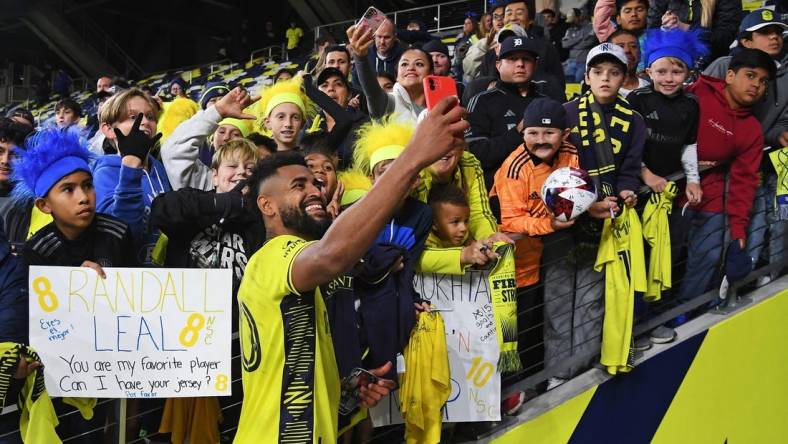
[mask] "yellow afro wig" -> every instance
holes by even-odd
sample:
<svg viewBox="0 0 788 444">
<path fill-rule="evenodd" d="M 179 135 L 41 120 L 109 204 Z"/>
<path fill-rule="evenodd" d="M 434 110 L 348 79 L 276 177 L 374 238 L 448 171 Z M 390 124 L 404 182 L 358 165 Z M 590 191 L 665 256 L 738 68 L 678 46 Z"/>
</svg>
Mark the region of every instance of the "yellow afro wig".
<svg viewBox="0 0 788 444">
<path fill-rule="evenodd" d="M 305 122 L 313 118 L 317 115 L 317 106 L 309 100 L 302 88 L 303 80 L 299 76 L 285 81 L 281 81 L 266 87 L 260 91 L 260 99 L 255 105 L 254 113 L 258 118 L 257 122 L 258 130 L 267 133 L 264 122 L 274 108 L 283 103 L 292 103 L 299 107 Z"/>
<path fill-rule="evenodd" d="M 363 125 L 358 131 L 354 149 L 354 168 L 371 177 L 374 166 L 382 161 L 394 159 L 398 157 L 409 142 L 414 132 L 414 126 L 396 121 L 389 115 L 381 121 L 373 121 Z"/>
<path fill-rule="evenodd" d="M 341 206 L 346 206 L 356 202 L 368 192 L 373 185 L 369 176 L 360 171 L 353 169 L 349 169 L 338 174 L 338 179 L 344 186 L 345 190 L 342 196 L 341 202 Z"/>
</svg>

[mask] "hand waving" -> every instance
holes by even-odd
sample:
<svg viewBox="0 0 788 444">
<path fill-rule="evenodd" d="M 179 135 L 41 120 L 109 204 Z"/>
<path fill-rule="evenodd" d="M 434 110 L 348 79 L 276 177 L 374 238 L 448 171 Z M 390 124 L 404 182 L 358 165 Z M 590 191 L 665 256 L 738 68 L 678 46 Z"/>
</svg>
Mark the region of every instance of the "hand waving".
<svg viewBox="0 0 788 444">
<path fill-rule="evenodd" d="M 251 120 L 257 119 L 254 115 L 245 113 L 244 110 L 260 99 L 256 96 L 250 96 L 247 91 L 240 87 L 236 87 L 216 102 L 214 106 L 216 110 L 222 118 L 231 118 Z"/>
</svg>

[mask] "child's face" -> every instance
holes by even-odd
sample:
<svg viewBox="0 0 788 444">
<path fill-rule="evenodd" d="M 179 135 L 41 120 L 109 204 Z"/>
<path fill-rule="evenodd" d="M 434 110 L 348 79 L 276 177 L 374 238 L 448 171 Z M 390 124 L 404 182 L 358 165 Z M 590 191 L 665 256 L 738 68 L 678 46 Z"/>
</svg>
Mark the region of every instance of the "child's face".
<svg viewBox="0 0 788 444">
<path fill-rule="evenodd" d="M 373 184 L 383 175 L 388 167 L 395 160 L 391 159 L 392 160 L 386 160 L 378 162 L 372 169 L 372 180 Z"/>
<path fill-rule="evenodd" d="M 782 33 L 782 28 L 776 25 L 771 25 L 752 32 L 752 40 L 742 40 L 742 45 L 748 48 L 760 49 L 774 58 L 778 57 L 782 51 L 784 41 Z"/>
<path fill-rule="evenodd" d="M 66 234 L 77 235 L 83 231 L 91 224 L 95 214 L 95 193 L 92 176 L 88 173 L 83 171 L 77 171 L 62 178 L 51 188 L 45 197 L 36 200 L 36 206 L 44 213 L 51 214 L 59 229 Z"/>
<path fill-rule="evenodd" d="M 433 205 L 434 215 L 434 220 L 433 229 L 438 237 L 443 241 L 454 247 L 463 246 L 467 238 L 469 227 L 470 210 L 468 206 L 445 202 Z"/>
<path fill-rule="evenodd" d="M 279 150 L 294 148 L 296 144 L 298 135 L 303 126 L 304 122 L 300 108 L 296 105 L 292 103 L 282 103 L 274 108 L 265 120 L 266 128 L 272 132 L 273 139 L 277 142 Z"/>
<path fill-rule="evenodd" d="M 255 163 L 253 159 L 240 159 L 240 155 L 236 154 L 228 159 L 225 159 L 220 162 L 218 169 L 212 169 L 213 179 L 213 183 L 217 193 L 223 193 L 231 191 L 237 185 L 239 181 L 247 179 L 252 175 L 255 167 Z"/>
<path fill-rule="evenodd" d="M 79 116 L 75 113 L 73 109 L 65 107 L 60 107 L 56 112 L 56 125 L 60 128 L 65 128 L 70 126 L 75 123 L 79 120 Z"/>
<path fill-rule="evenodd" d="M 762 68 L 740 67 L 738 71 L 728 70 L 726 74 L 726 94 L 734 103 L 738 107 L 750 107 L 760 100 L 765 92 L 769 81 L 768 72 Z"/>
<path fill-rule="evenodd" d="M 213 146 L 215 150 L 218 150 L 222 145 L 231 140 L 238 139 L 242 138 L 243 136 L 240 130 L 236 126 L 228 124 L 223 124 L 218 127 L 214 133 L 213 138 Z"/>
<path fill-rule="evenodd" d="M 683 66 L 663 57 L 654 61 L 647 70 L 648 74 L 653 81 L 654 89 L 658 92 L 667 96 L 672 96 L 680 92 L 687 77 L 688 73 L 687 69 Z"/>
<path fill-rule="evenodd" d="M 612 103 L 617 96 L 618 92 L 624 81 L 625 77 L 623 68 L 620 64 L 612 62 L 602 62 L 590 67 L 585 76 L 585 81 L 589 86 L 595 98 L 598 102 L 603 104 Z"/>
<path fill-rule="evenodd" d="M 308 167 L 312 172 L 317 180 L 322 184 L 322 189 L 327 200 L 331 200 L 337 187 L 336 165 L 333 159 L 319 153 L 312 153 L 305 156 L 305 159 Z"/>
<path fill-rule="evenodd" d="M 568 132 L 560 129 L 548 127 L 525 127 L 523 138 L 526 149 L 533 155 L 543 161 L 551 163 L 556 153 L 562 145 Z"/>
<path fill-rule="evenodd" d="M 126 108 L 127 110 L 125 114 L 120 116 L 119 120 L 112 124 L 112 128 L 117 128 L 125 135 L 129 134 L 136 118 L 141 112 L 143 115 L 140 126 L 140 130 L 150 137 L 155 136 L 157 129 L 157 118 L 156 111 L 150 105 L 148 101 L 138 96 L 134 96 L 127 101 Z M 106 137 L 112 140 L 116 138 L 114 131 L 108 129 L 102 131 Z"/>
</svg>

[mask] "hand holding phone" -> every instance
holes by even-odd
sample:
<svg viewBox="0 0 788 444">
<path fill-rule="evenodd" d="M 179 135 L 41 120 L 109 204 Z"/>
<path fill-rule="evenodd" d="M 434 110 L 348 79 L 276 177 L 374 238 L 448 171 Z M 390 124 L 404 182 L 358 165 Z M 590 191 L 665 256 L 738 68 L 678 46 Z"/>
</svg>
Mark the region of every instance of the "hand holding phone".
<svg viewBox="0 0 788 444">
<path fill-rule="evenodd" d="M 441 76 L 434 76 L 430 75 L 425 77 L 423 81 L 424 91 L 427 108 L 428 110 L 432 110 L 437 103 L 444 98 L 453 96 L 458 97 L 456 82 L 451 77 Z"/>
<path fill-rule="evenodd" d="M 359 392 L 361 387 L 365 387 L 369 384 L 377 384 L 379 378 L 367 370 L 357 367 L 352 370 L 350 375 L 343 379 L 341 385 L 341 395 L 339 409 L 340 414 L 347 415 L 351 413 L 359 406 L 360 402 Z"/>
</svg>

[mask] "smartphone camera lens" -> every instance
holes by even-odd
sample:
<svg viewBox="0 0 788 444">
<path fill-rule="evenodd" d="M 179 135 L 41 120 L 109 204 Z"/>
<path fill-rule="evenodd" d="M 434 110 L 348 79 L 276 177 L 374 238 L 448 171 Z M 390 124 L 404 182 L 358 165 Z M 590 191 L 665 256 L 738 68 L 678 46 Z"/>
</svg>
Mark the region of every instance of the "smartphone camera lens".
<svg viewBox="0 0 788 444">
<path fill-rule="evenodd" d="M 429 88 L 434 91 L 436 87 L 435 88 L 435 83 L 434 79 L 429 79 Z"/>
</svg>

